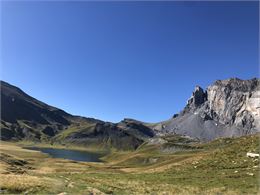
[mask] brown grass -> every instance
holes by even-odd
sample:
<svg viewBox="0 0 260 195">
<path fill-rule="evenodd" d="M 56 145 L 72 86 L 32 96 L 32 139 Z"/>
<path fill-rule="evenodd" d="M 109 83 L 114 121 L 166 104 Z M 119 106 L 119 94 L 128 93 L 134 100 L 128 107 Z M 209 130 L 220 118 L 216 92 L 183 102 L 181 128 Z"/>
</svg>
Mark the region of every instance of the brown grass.
<svg viewBox="0 0 260 195">
<path fill-rule="evenodd" d="M 0 174 L 1 179 L 0 180 L 0 188 L 3 190 L 5 190 L 10 193 L 17 193 L 26 191 L 32 189 L 37 190 L 41 189 L 46 188 L 49 186 L 52 186 L 58 182 L 54 180 L 49 178 L 45 178 L 41 177 L 41 178 L 35 176 L 31 176 L 26 174 L 16 175 L 18 174 Z"/>
<path fill-rule="evenodd" d="M 141 150 L 133 152 L 119 152 L 113 153 L 105 158 L 106 162 L 102 163 L 96 163 L 78 162 L 62 159 L 51 158 L 47 155 L 36 151 L 28 150 L 21 148 L 13 143 L 3 142 L 0 145 L 0 149 L 7 159 L 0 161 L 0 187 L 4 193 L 53 194 L 58 194 L 64 192 L 68 194 L 154 194 L 203 194 L 225 194 L 229 195 L 242 194 L 257 194 L 257 181 L 259 168 L 255 159 L 247 158 L 246 151 L 257 151 L 259 146 L 258 137 L 254 136 L 248 137 L 231 140 L 218 140 L 202 146 L 207 149 L 193 152 L 184 152 L 169 154 L 163 154 L 159 151 L 152 148 L 145 148 Z M 27 161 L 22 165 L 11 164 L 17 160 Z M 158 159 L 155 161 L 148 161 L 151 159 Z M 247 174 L 253 172 L 253 176 Z M 20 170 L 26 171 L 22 174 Z"/>
</svg>

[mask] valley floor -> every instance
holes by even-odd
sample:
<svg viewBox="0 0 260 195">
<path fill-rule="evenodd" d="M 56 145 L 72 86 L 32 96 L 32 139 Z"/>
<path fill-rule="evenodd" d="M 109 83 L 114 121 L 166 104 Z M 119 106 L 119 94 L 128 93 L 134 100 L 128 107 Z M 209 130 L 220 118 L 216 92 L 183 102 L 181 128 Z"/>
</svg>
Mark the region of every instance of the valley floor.
<svg viewBox="0 0 260 195">
<path fill-rule="evenodd" d="M 81 162 L 55 158 L 51 158 L 47 155 L 37 151 L 28 150 L 22 148 L 20 143 L 1 142 L 0 149 L 1 153 L 0 160 L 0 193 L 9 194 L 20 193 L 33 194 L 123 194 L 255 194 L 259 193 L 259 158 L 247 158 L 246 152 L 254 152 L 259 153 L 259 135 L 252 135 L 238 138 L 230 138 L 220 139 L 207 143 L 194 145 L 192 150 L 186 149 L 176 152 L 166 150 L 159 145 L 144 145 L 135 151 L 119 152 L 113 152 L 103 158 L 104 162 L 100 163 L 95 163 Z"/>
</svg>

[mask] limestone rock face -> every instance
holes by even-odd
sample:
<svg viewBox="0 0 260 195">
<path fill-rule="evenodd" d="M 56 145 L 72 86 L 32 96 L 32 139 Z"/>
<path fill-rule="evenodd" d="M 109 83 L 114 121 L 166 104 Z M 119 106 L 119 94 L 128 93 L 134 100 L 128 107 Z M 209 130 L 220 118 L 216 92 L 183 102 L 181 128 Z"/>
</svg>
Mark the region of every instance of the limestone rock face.
<svg viewBox="0 0 260 195">
<path fill-rule="evenodd" d="M 212 118 L 219 121 L 220 123 L 234 125 L 249 131 L 254 128 L 259 129 L 260 106 L 260 102 L 259 80 L 255 79 L 249 80 L 229 79 L 222 81 L 217 81 L 207 89 L 209 109 L 213 114 Z"/>
<path fill-rule="evenodd" d="M 250 80 L 243 80 L 235 78 L 224 80 L 219 80 L 212 84 L 204 91 L 201 87 L 197 86 L 192 94 L 185 107 L 179 114 L 169 120 L 154 125 L 154 129 L 161 132 L 183 134 L 181 135 L 186 135 L 200 139 L 209 140 L 219 137 L 224 137 L 239 136 L 254 133 L 260 131 L 260 92 L 259 88 L 260 80 L 255 78 Z M 165 128 L 159 128 L 163 126 Z"/>
</svg>

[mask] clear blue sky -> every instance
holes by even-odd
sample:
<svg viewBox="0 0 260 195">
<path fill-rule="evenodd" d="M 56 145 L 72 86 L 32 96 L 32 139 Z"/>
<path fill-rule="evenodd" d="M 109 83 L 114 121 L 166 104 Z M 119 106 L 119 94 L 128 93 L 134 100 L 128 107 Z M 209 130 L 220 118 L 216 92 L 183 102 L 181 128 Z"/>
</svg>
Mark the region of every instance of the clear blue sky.
<svg viewBox="0 0 260 195">
<path fill-rule="evenodd" d="M 35 98 L 73 114 L 98 118 L 103 120 L 116 122 L 126 117 L 152 122 L 168 119 L 184 107 L 194 88 L 197 84 L 205 88 L 216 80 L 236 77 L 247 79 L 258 76 L 258 29 L 259 23 L 258 14 L 258 2 L 121 2 L 29 2 L 11 2 L 6 1 L 1 3 L 2 15 L 1 31 L 2 39 L 1 79 L 19 87 Z"/>
</svg>

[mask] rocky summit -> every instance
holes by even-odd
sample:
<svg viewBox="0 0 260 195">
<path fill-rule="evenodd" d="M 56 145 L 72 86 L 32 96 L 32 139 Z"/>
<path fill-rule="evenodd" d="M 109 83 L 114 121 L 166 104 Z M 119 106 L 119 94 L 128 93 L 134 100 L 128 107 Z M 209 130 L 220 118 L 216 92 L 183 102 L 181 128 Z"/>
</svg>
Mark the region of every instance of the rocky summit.
<svg viewBox="0 0 260 195">
<path fill-rule="evenodd" d="M 174 117 L 166 121 L 158 123 L 152 126 L 153 129 L 159 132 L 185 135 L 202 140 L 211 140 L 220 137 L 227 137 L 238 136 L 255 133 L 255 132 L 260 131 L 260 102 L 259 79 L 243 80 L 235 78 L 224 80 L 217 80 L 214 84 L 210 85 L 205 91 L 200 86 L 196 86 L 194 91 L 186 106 L 179 114 L 175 114 Z"/>
<path fill-rule="evenodd" d="M 27 140 L 39 142 L 47 142 L 63 144 L 67 143 L 79 145 L 110 147 L 121 149 L 135 149 L 151 137 L 169 134 L 176 134 L 188 136 L 200 140 L 211 140 L 220 137 L 230 137 L 256 133 L 260 130 L 260 93 L 259 86 L 260 80 L 255 78 L 250 80 L 243 80 L 235 78 L 224 80 L 218 80 L 203 91 L 202 87 L 196 86 L 184 109 L 180 113 L 176 114 L 170 119 L 166 121 L 151 124 L 131 119 L 125 119 L 118 123 L 112 123 L 90 118 L 71 115 L 62 110 L 48 105 L 28 95 L 20 89 L 5 82 L 1 81 L 1 140 Z"/>
</svg>

